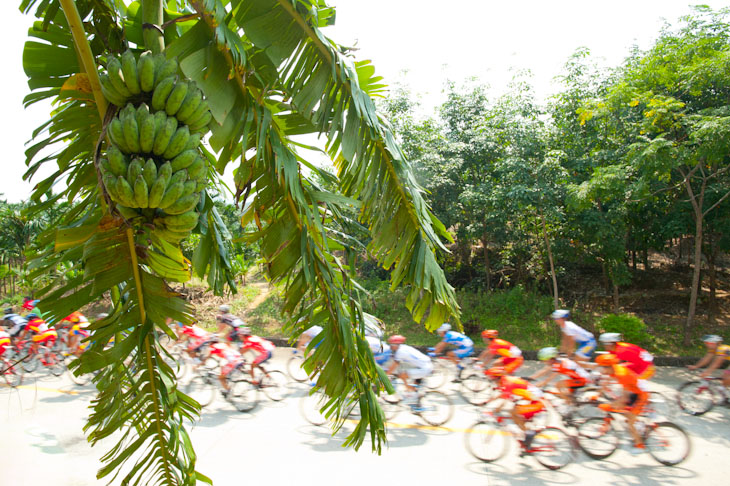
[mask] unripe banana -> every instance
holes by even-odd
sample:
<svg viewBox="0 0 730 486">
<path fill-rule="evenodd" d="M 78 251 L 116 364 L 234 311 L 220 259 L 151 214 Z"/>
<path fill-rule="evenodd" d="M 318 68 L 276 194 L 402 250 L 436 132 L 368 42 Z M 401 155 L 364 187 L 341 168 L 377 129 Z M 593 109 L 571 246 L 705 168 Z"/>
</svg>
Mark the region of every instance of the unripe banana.
<svg viewBox="0 0 730 486">
<path fill-rule="evenodd" d="M 184 101 L 175 115 L 178 120 L 185 123 L 187 118 L 192 115 L 202 101 L 202 94 L 201 90 L 197 88 L 193 89 L 190 85 Z"/>
<path fill-rule="evenodd" d="M 170 76 L 158 82 L 160 83 L 155 87 L 151 101 L 152 110 L 159 111 L 164 110 L 167 100 L 176 83 L 176 77 Z"/>
<path fill-rule="evenodd" d="M 168 184 L 168 187 L 178 183 L 184 184 L 188 179 L 188 174 L 187 170 L 183 169 L 178 171 L 174 171 L 172 175 Z M 179 193 L 178 196 L 179 198 Z"/>
<path fill-rule="evenodd" d="M 150 92 L 154 90 L 155 72 L 155 63 L 151 51 L 147 51 L 142 54 L 137 65 L 140 83 L 140 87 L 143 92 Z"/>
<path fill-rule="evenodd" d="M 181 153 L 170 162 L 173 171 L 177 171 L 188 167 L 194 163 L 198 157 L 198 153 L 197 150 L 186 150 Z"/>
<path fill-rule="evenodd" d="M 212 119 L 212 112 L 208 111 L 195 123 L 190 125 L 190 131 L 195 132 L 201 132 L 206 133 L 209 129 L 209 125 Z"/>
<path fill-rule="evenodd" d="M 156 130 L 155 123 L 155 119 L 154 115 L 147 113 L 147 114 L 139 125 L 140 140 L 140 148 L 143 153 L 152 153 Z"/>
<path fill-rule="evenodd" d="M 135 116 L 126 116 L 122 121 L 122 126 L 124 135 L 124 139 L 126 143 L 129 148 L 133 153 L 137 153 L 141 152 L 139 141 L 139 131 L 137 122 Z"/>
<path fill-rule="evenodd" d="M 102 176 L 102 180 L 107 192 L 110 196 L 113 201 L 117 202 L 121 202 L 117 196 L 117 192 L 115 187 L 116 179 L 111 173 L 107 173 Z"/>
<path fill-rule="evenodd" d="M 136 108 L 135 113 L 135 118 L 137 122 L 138 126 L 140 126 L 145 117 L 149 115 L 149 110 L 146 104 L 142 103 Z"/>
<path fill-rule="evenodd" d="M 148 207 L 153 208 L 157 208 L 159 205 L 164 195 L 166 187 L 166 181 L 163 177 L 158 177 L 150 187 L 149 192 Z"/>
<path fill-rule="evenodd" d="M 186 96 L 188 90 L 188 86 L 187 82 L 180 80 L 182 81 L 177 82 L 166 101 L 165 110 L 168 116 L 174 116 L 177 112 L 182 104 Z"/>
<path fill-rule="evenodd" d="M 169 143 L 165 151 L 162 155 L 163 159 L 171 160 L 180 154 L 183 150 L 190 136 L 188 126 L 183 126 L 178 128 Z"/>
<path fill-rule="evenodd" d="M 158 206 L 159 208 L 163 210 L 171 205 L 176 202 L 183 190 L 183 182 L 177 182 L 173 183 L 171 178 L 170 183 L 163 197 Z"/>
<path fill-rule="evenodd" d="M 134 186 L 134 198 L 136 202 L 138 207 L 143 208 L 147 208 L 148 206 L 149 189 L 142 175 L 137 177 Z"/>
<path fill-rule="evenodd" d="M 191 180 L 189 180 L 185 182 L 183 186 L 183 190 L 179 198 L 183 198 L 188 196 L 194 193 L 197 185 L 197 181 Z"/>
<path fill-rule="evenodd" d="M 116 208 L 119 213 L 125 218 L 129 220 L 142 216 L 139 212 L 132 208 L 122 205 L 118 205 Z"/>
<path fill-rule="evenodd" d="M 202 100 L 196 109 L 185 121 L 185 124 L 192 125 L 201 120 L 205 113 L 209 111 L 209 107 L 206 100 Z"/>
<path fill-rule="evenodd" d="M 126 158 L 122 153 L 118 147 L 112 144 L 107 150 L 107 156 L 110 169 L 112 173 L 116 176 L 125 175 L 127 174 L 128 166 Z"/>
<path fill-rule="evenodd" d="M 157 134 L 153 146 L 153 153 L 156 155 L 161 156 L 167 148 L 171 139 L 177 128 L 177 120 L 173 117 L 168 117 L 164 127 L 161 132 Z"/>
<path fill-rule="evenodd" d="M 190 211 L 176 215 L 169 215 L 162 218 L 164 224 L 169 227 L 185 227 L 190 226 L 190 230 L 197 224 L 199 217 L 199 212 L 192 210 Z"/>
<path fill-rule="evenodd" d="M 175 203 L 163 209 L 166 213 L 172 215 L 176 215 L 184 213 L 193 209 L 198 203 L 200 199 L 200 195 L 196 193 L 185 197 L 178 199 Z"/>
<path fill-rule="evenodd" d="M 128 167 L 128 171 L 126 177 L 126 179 L 131 187 L 133 186 L 138 176 L 142 174 L 144 163 L 142 159 L 135 157 L 130 163 Z"/>
<path fill-rule="evenodd" d="M 107 72 L 110 80 L 116 91 L 126 99 L 132 96 L 132 94 L 127 87 L 124 81 L 121 64 L 117 58 L 113 56 L 110 56 L 107 61 Z"/>
<path fill-rule="evenodd" d="M 127 99 L 125 98 L 115 90 L 107 74 L 100 74 L 99 79 L 102 93 L 105 99 L 111 103 L 117 106 L 123 106 Z"/>
<path fill-rule="evenodd" d="M 131 151 L 127 145 L 124 137 L 122 125 L 120 119 L 114 117 L 107 127 L 107 132 L 109 135 L 113 144 L 117 146 L 122 152 L 127 153 L 131 153 Z"/>
<path fill-rule="evenodd" d="M 163 54 L 163 62 L 158 65 L 158 69 L 156 71 L 156 78 L 155 78 L 158 83 L 162 80 L 168 77 L 175 76 L 178 70 L 178 63 L 176 59 L 165 59 Z"/>
<path fill-rule="evenodd" d="M 131 186 L 124 177 L 120 176 L 116 179 L 115 189 L 120 203 L 128 207 L 137 207 L 135 199 L 133 190 Z"/>
<path fill-rule="evenodd" d="M 132 95 L 140 94 L 141 90 L 137 70 L 137 65 L 134 56 L 130 50 L 127 50 L 121 57 L 122 72 L 124 76 L 125 84 Z"/>
<path fill-rule="evenodd" d="M 193 164 L 187 168 L 188 176 L 191 180 L 200 178 L 201 174 L 205 172 L 206 168 L 205 159 L 199 156 Z"/>
<path fill-rule="evenodd" d="M 197 149 L 199 145 L 201 137 L 201 133 L 194 133 L 196 134 L 191 134 L 190 138 L 189 138 L 184 150 L 185 151 L 193 149 Z"/>
<path fill-rule="evenodd" d="M 151 158 L 148 159 L 143 168 L 142 175 L 148 187 L 151 187 L 154 182 L 156 181 L 157 177 L 157 168 L 155 163 Z"/>
</svg>

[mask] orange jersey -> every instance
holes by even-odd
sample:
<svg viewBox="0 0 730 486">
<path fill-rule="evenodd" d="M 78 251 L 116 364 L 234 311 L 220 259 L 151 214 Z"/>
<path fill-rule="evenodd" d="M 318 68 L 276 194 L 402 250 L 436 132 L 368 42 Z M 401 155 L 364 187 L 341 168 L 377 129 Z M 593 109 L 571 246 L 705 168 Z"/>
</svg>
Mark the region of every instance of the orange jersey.
<svg viewBox="0 0 730 486">
<path fill-rule="evenodd" d="M 590 376 L 586 370 L 580 366 L 575 361 L 568 359 L 557 359 L 555 363 L 552 366 L 552 371 L 569 377 L 574 380 L 583 381 L 589 380 Z"/>
<path fill-rule="evenodd" d="M 638 387 L 638 375 L 628 367 L 623 365 L 613 365 L 613 371 L 612 375 L 624 389 L 632 393 L 640 394 L 641 395 L 646 393 Z"/>
<path fill-rule="evenodd" d="M 490 344 L 488 348 L 491 354 L 506 358 L 516 358 L 521 356 L 522 354 L 520 349 L 511 343 L 501 339 L 493 339 Z"/>
<path fill-rule="evenodd" d="M 46 322 L 42 319 L 38 318 L 34 318 L 28 322 L 26 328 L 37 334 L 40 334 L 48 331 L 48 326 Z"/>
<path fill-rule="evenodd" d="M 508 399 L 514 397 L 520 398 L 533 401 L 537 400 L 539 397 L 539 393 L 537 389 L 524 379 L 522 378 L 511 376 L 503 376 L 500 380 L 500 388 L 502 392 L 502 399 Z"/>
</svg>

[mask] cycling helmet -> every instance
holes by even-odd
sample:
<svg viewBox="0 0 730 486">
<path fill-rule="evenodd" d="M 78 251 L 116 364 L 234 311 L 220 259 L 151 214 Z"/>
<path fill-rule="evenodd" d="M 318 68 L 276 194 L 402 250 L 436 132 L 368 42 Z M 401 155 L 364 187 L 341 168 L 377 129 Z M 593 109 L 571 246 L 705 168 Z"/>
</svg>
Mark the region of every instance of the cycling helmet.
<svg viewBox="0 0 730 486">
<path fill-rule="evenodd" d="M 498 331 L 496 330 L 486 330 L 482 331 L 481 336 L 484 338 L 490 339 L 494 339 L 498 337 Z"/>
<path fill-rule="evenodd" d="M 26 317 L 26 319 L 30 320 L 32 319 L 36 319 L 40 317 L 35 313 L 29 313 Z"/>
<path fill-rule="evenodd" d="M 4 310 L 5 315 L 12 314 L 13 314 L 13 308 L 9 307 Z"/>
<path fill-rule="evenodd" d="M 399 335 L 393 335 L 388 339 L 388 343 L 391 344 L 404 344 L 406 340 L 405 336 Z"/>
<path fill-rule="evenodd" d="M 549 316 L 553 319 L 565 319 L 570 317 L 570 312 L 567 310 L 558 309 L 560 310 L 556 310 Z"/>
<path fill-rule="evenodd" d="M 444 333 L 449 331 L 453 328 L 452 327 L 451 325 L 447 323 L 444 323 L 437 329 L 437 333 Z"/>
<path fill-rule="evenodd" d="M 231 306 L 229 305 L 224 304 L 220 306 L 219 307 L 219 311 L 225 314 L 230 313 L 231 309 Z"/>
<path fill-rule="evenodd" d="M 723 339 L 721 336 L 712 334 L 714 335 L 707 335 L 703 336 L 702 341 L 704 343 L 719 343 L 723 341 Z"/>
<path fill-rule="evenodd" d="M 552 359 L 558 357 L 558 349 L 554 347 L 546 347 L 541 349 L 540 349 L 537 356 L 539 361 L 544 361 Z"/>
<path fill-rule="evenodd" d="M 595 362 L 600 366 L 604 366 L 608 367 L 619 363 L 619 361 L 615 354 L 605 354 L 597 356 Z"/>
<path fill-rule="evenodd" d="M 616 343 L 620 341 L 621 339 L 621 334 L 619 333 L 602 333 L 599 337 L 599 341 L 602 343 Z"/>
<path fill-rule="evenodd" d="M 251 335 L 251 331 L 250 327 L 244 326 L 245 327 L 240 327 L 239 330 L 240 334 L 247 336 Z"/>
</svg>

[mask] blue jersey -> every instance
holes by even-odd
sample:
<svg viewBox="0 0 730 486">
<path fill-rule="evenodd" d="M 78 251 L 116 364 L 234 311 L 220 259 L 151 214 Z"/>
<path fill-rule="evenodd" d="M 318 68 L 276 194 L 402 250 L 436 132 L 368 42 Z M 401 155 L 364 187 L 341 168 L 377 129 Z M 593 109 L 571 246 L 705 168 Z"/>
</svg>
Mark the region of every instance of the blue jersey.
<svg viewBox="0 0 730 486">
<path fill-rule="evenodd" d="M 453 331 L 449 331 L 444 334 L 443 338 L 443 342 L 454 345 L 460 348 L 464 348 L 473 347 L 473 343 L 471 339 L 467 336 L 463 334 Z"/>
</svg>

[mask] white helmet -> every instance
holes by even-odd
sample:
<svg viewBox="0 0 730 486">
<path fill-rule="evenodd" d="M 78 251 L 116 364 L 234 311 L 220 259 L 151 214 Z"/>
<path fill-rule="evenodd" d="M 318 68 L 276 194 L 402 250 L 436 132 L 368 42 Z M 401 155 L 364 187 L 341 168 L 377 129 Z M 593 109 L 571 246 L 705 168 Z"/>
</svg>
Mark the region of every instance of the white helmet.
<svg viewBox="0 0 730 486">
<path fill-rule="evenodd" d="M 437 329 L 437 333 L 444 333 L 449 331 L 453 328 L 452 327 L 449 323 L 444 323 Z"/>
<path fill-rule="evenodd" d="M 613 333 L 602 333 L 599 337 L 599 341 L 602 343 L 616 343 L 620 341 L 621 339 L 621 334 L 619 333 L 615 333 L 611 332 Z"/>
<path fill-rule="evenodd" d="M 703 336 L 702 341 L 705 343 L 719 343 L 723 341 L 722 337 L 718 335 L 707 335 Z"/>
<path fill-rule="evenodd" d="M 560 309 L 559 310 L 555 310 L 551 315 L 550 317 L 553 319 L 566 319 L 570 317 L 570 313 L 568 310 Z"/>
<path fill-rule="evenodd" d="M 219 307 L 219 311 L 225 314 L 230 313 L 231 309 L 230 305 L 224 304 L 220 306 Z"/>
<path fill-rule="evenodd" d="M 559 353 L 558 349 L 555 347 L 547 347 L 540 349 L 537 356 L 539 361 L 544 361 L 552 359 L 557 357 Z"/>
</svg>

